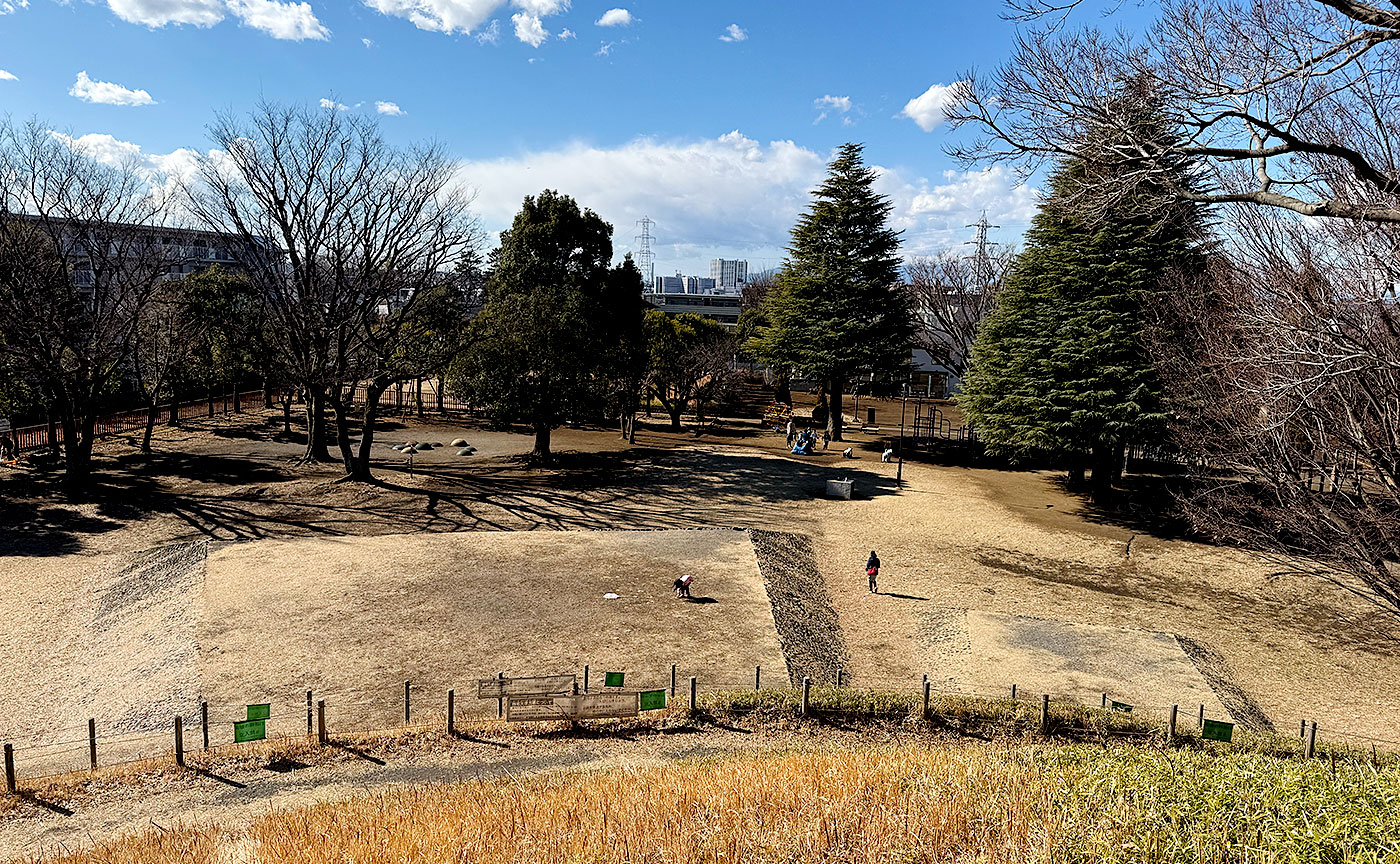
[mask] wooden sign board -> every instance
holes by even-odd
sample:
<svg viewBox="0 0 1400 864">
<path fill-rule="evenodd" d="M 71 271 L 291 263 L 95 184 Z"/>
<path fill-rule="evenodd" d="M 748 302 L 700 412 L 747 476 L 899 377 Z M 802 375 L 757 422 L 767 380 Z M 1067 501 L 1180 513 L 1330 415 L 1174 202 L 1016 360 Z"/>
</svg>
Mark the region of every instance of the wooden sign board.
<svg viewBox="0 0 1400 864">
<path fill-rule="evenodd" d="M 571 693 L 575 688 L 576 674 L 512 678 L 487 678 L 478 680 L 478 699 L 495 699 L 516 696 L 541 696 Z"/>
<path fill-rule="evenodd" d="M 639 694 L 635 692 L 608 692 L 578 695 L 575 719 L 588 719 L 625 718 L 639 716 Z"/>
<path fill-rule="evenodd" d="M 505 719 L 509 722 L 549 721 L 573 718 L 574 714 L 576 697 L 571 695 L 543 695 L 539 696 L 512 696 L 506 697 Z"/>
<path fill-rule="evenodd" d="M 1202 739 L 1230 742 L 1232 738 L 1234 724 L 1230 723 L 1206 719 L 1203 723 L 1201 735 Z"/>
</svg>

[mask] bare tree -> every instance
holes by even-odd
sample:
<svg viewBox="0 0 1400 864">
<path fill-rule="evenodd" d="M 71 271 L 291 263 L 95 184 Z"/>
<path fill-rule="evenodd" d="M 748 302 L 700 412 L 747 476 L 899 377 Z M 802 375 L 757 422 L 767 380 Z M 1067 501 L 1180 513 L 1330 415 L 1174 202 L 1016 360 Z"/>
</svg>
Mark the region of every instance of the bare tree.
<svg viewBox="0 0 1400 864">
<path fill-rule="evenodd" d="M 167 281 L 160 284 L 152 294 L 138 321 L 133 340 L 131 359 L 131 367 L 136 383 L 147 403 L 147 417 L 140 448 L 143 453 L 151 453 L 151 441 L 161 398 L 174 398 L 172 384 L 183 372 L 202 336 L 200 322 L 190 313 L 180 282 Z"/>
<path fill-rule="evenodd" d="M 950 254 L 916 258 L 907 264 L 905 270 L 919 325 L 916 331 L 916 345 L 927 352 L 934 363 L 945 367 L 959 379 L 966 375 L 971 347 L 982 322 L 995 306 L 1002 283 L 1015 258 L 1014 249 L 1001 248 L 987 256 L 987 260 L 979 263 L 976 259 Z"/>
<path fill-rule="evenodd" d="M 455 166 L 435 144 L 401 151 L 383 142 L 373 121 L 334 110 L 262 103 L 245 118 L 222 114 L 210 129 L 216 153 L 202 160 L 197 184 L 189 190 L 193 209 L 209 226 L 241 237 L 241 262 L 267 305 L 268 323 L 280 349 L 282 363 L 305 393 L 307 405 L 307 461 L 329 461 L 325 433 L 326 410 L 334 411 L 341 459 L 349 477 L 370 480 L 368 459 L 379 397 L 390 384 L 407 378 L 405 343 L 425 327 L 420 310 L 442 294 L 462 256 L 478 242 L 479 232 L 469 212 L 470 196 L 454 183 Z M 364 384 L 358 453 L 350 442 L 352 399 L 357 384 Z"/>
<path fill-rule="evenodd" d="M 1208 273 L 1182 274 L 1159 295 L 1153 345 L 1177 419 L 1172 440 L 1194 468 L 1194 481 L 1180 500 L 1191 523 L 1208 535 L 1270 554 L 1288 568 L 1328 578 L 1394 611 L 1400 611 L 1400 368 L 1400 310 L 1395 301 L 1395 259 L 1389 249 L 1397 231 L 1386 225 L 1384 238 L 1366 237 L 1376 229 L 1361 224 L 1333 222 L 1332 229 L 1350 224 L 1354 231 L 1328 234 L 1315 227 L 1242 206 L 1233 215 L 1241 227 L 1229 262 L 1221 257 Z M 1384 251 L 1386 257 L 1369 263 L 1367 249 Z"/>
<path fill-rule="evenodd" d="M 1381 223 L 1400 223 L 1400 164 L 1397 160 L 1400 127 L 1400 69 L 1393 44 L 1400 39 L 1400 9 L 1354 0 L 1164 0 L 1157 23 L 1138 38 L 1125 33 L 1105 34 L 1092 28 L 1069 32 L 1063 25 L 1076 0 L 1024 0 L 1010 4 L 1012 16 L 1042 25 L 1018 39 L 1009 60 L 988 75 L 969 73 L 959 86 L 958 101 L 946 112 L 956 126 L 974 126 L 984 134 L 970 144 L 954 146 L 950 152 L 966 161 L 1007 161 L 1031 172 L 1047 161 L 1069 156 L 1094 158 L 1121 177 L 1170 181 L 1174 167 L 1184 161 L 1204 167 L 1201 185 L 1176 188 L 1182 197 L 1209 204 L 1239 202 L 1282 208 L 1310 216 L 1329 216 Z M 1180 135 L 1165 146 L 1136 131 L 1133 92 L 1167 105 Z M 1087 154 L 1075 145 L 1091 128 L 1119 129 L 1121 145 Z M 1103 194 L 1102 185 L 1086 182 L 1084 195 Z M 1126 82 L 1139 82 L 1125 93 Z"/>
<path fill-rule="evenodd" d="M 81 494 L 88 484 L 97 417 L 109 393 L 127 372 L 138 326 L 153 291 L 168 272 L 175 252 L 160 241 L 160 228 L 168 212 L 154 177 L 134 163 L 113 167 L 95 162 L 76 142 L 53 133 L 35 119 L 23 125 L 0 124 L 0 350 L 5 350 L 14 368 L 36 383 L 61 424 L 69 494 Z"/>
</svg>

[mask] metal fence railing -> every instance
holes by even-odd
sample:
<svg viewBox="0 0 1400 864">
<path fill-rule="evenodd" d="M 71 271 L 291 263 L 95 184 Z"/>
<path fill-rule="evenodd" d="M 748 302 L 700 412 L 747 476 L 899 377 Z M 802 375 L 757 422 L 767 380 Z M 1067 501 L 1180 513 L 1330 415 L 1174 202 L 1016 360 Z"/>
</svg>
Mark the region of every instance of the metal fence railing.
<svg viewBox="0 0 1400 864">
<path fill-rule="evenodd" d="M 170 423 L 173 409 L 176 422 L 229 414 L 252 409 L 261 405 L 265 396 L 259 389 L 237 393 L 209 394 L 198 399 L 182 402 L 173 407 L 168 403 L 157 406 L 156 427 Z M 22 454 L 62 446 L 64 442 L 64 431 L 61 423 L 50 427 L 47 423 L 14 428 L 10 433 L 17 454 Z M 95 423 L 95 435 L 100 438 L 144 429 L 150 409 L 144 407 L 104 415 Z"/>
</svg>

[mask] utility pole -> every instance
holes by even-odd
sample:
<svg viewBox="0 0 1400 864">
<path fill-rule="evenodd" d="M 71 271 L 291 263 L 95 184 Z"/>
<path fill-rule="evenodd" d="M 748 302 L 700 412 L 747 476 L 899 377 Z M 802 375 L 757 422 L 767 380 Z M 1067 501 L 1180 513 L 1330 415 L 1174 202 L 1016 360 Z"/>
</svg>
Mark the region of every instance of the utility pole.
<svg viewBox="0 0 1400 864">
<path fill-rule="evenodd" d="M 972 245 L 977 248 L 973 256 L 973 269 L 979 292 L 984 295 L 989 287 L 992 280 L 992 268 L 990 254 L 991 249 L 999 244 L 988 241 L 988 230 L 1002 226 L 989 224 L 985 208 L 978 222 L 965 227 L 976 229 L 973 241 L 966 241 L 963 245 Z"/>
<path fill-rule="evenodd" d="M 638 220 L 636 224 L 641 226 L 641 233 L 635 237 L 638 243 L 637 263 L 645 279 L 645 290 L 649 292 L 654 289 L 654 270 L 655 256 L 651 245 L 654 238 L 650 230 L 656 223 L 645 215 L 642 220 Z"/>
</svg>

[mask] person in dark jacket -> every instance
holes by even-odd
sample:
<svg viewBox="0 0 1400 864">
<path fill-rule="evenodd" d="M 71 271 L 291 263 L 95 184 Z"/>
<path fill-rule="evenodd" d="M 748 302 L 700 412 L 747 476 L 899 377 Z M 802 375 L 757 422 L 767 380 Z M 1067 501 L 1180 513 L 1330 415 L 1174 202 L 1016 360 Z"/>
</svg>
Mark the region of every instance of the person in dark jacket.
<svg viewBox="0 0 1400 864">
<path fill-rule="evenodd" d="M 866 570 L 870 593 L 878 593 L 877 584 L 877 578 L 880 565 L 880 561 L 875 551 L 872 549 L 866 563 Z"/>
</svg>

